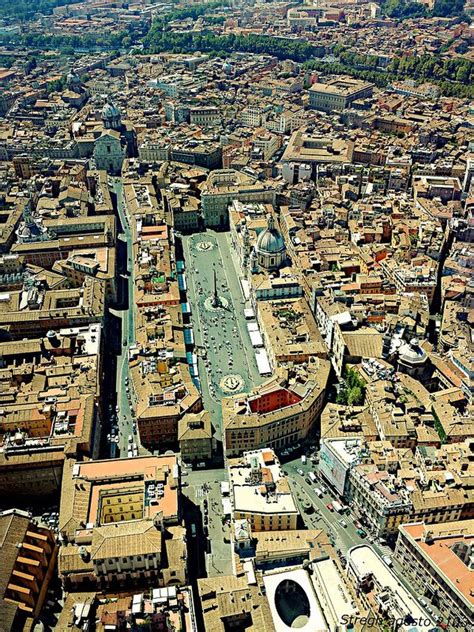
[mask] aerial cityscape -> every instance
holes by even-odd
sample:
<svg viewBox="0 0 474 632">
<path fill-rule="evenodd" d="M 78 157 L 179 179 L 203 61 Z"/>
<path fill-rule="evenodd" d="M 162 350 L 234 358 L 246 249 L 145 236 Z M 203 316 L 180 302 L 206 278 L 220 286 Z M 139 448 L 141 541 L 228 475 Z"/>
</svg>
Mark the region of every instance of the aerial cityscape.
<svg viewBox="0 0 474 632">
<path fill-rule="evenodd" d="M 474 0 L 0 0 L 0 632 L 473 632 L 474 621 Z"/>
</svg>

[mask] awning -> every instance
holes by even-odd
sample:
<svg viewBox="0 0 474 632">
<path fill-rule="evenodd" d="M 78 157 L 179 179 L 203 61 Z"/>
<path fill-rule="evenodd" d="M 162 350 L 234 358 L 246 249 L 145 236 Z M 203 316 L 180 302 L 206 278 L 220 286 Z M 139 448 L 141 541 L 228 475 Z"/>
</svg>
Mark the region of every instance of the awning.
<svg viewBox="0 0 474 632">
<path fill-rule="evenodd" d="M 187 287 L 186 282 L 184 275 L 185 274 L 178 274 L 178 286 L 180 291 L 186 291 Z"/>
</svg>

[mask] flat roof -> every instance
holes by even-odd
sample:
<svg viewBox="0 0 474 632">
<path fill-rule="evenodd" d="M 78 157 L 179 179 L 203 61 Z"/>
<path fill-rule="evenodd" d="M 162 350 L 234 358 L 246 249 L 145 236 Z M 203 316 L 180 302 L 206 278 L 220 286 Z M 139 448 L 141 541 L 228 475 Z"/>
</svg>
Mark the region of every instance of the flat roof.
<svg viewBox="0 0 474 632">
<path fill-rule="evenodd" d="M 388 587 L 397 598 L 397 605 L 416 620 L 422 620 L 431 619 L 414 598 L 371 546 L 365 545 L 361 545 L 351 548 L 348 552 L 347 557 L 349 565 L 360 579 L 371 574 L 382 591 Z M 425 626 L 422 628 L 414 625 L 412 630 L 426 630 Z"/>
<path fill-rule="evenodd" d="M 310 91 L 314 92 L 329 93 L 344 96 L 349 96 L 363 90 L 373 87 L 372 83 L 362 81 L 350 78 L 338 78 L 326 83 L 314 82 L 310 88 Z"/>
<path fill-rule="evenodd" d="M 349 465 L 358 459 L 361 443 L 361 439 L 357 437 L 351 437 L 345 438 L 333 438 L 324 440 L 324 443 L 335 452 L 342 462 Z"/>
<path fill-rule="evenodd" d="M 455 591 L 461 594 L 470 604 L 474 605 L 474 573 L 458 556 L 451 548 L 457 543 L 474 544 L 474 519 L 439 524 L 427 525 L 423 523 L 404 524 L 400 526 L 400 530 L 406 532 L 415 545 L 445 579 L 449 581 Z M 428 541 L 424 541 L 423 537 L 429 530 L 431 537 Z"/>
<path fill-rule="evenodd" d="M 339 572 L 335 563 L 331 558 L 328 558 L 312 562 L 320 601 L 325 602 L 334 619 L 336 624 L 341 624 L 343 615 L 356 615 L 358 611 L 348 590 Z"/>
</svg>

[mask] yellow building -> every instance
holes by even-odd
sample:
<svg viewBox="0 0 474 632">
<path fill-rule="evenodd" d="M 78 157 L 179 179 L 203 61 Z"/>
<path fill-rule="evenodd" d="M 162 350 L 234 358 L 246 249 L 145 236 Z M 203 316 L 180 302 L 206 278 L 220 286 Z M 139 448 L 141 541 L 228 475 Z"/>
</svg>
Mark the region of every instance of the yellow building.
<svg viewBox="0 0 474 632">
<path fill-rule="evenodd" d="M 210 417 L 210 413 L 204 410 L 196 414 L 188 414 L 178 421 L 178 439 L 181 456 L 185 462 L 200 461 L 206 460 L 212 458 L 212 429 Z"/>
<path fill-rule="evenodd" d="M 294 501 L 288 480 L 282 472 L 280 464 L 272 449 L 262 449 L 247 452 L 239 459 L 230 460 L 228 466 L 232 500 L 235 520 L 247 520 L 252 532 L 267 531 L 282 531 L 296 529 L 299 512 Z"/>
<path fill-rule="evenodd" d="M 237 456 L 248 450 L 267 447 L 273 449 L 280 449 L 294 444 L 305 439 L 318 420 L 323 407 L 326 388 L 330 372 L 330 364 L 328 360 L 317 359 L 308 365 L 299 365 L 292 368 L 279 368 L 275 376 L 256 388 L 249 394 L 241 394 L 223 400 L 224 449 L 228 457 Z"/>
</svg>

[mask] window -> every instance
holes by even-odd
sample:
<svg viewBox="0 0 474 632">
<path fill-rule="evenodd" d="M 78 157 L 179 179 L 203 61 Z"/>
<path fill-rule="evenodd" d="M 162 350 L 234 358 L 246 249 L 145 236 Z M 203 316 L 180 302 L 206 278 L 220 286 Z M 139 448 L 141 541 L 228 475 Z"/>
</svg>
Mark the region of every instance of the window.
<svg viewBox="0 0 474 632">
<path fill-rule="evenodd" d="M 109 153 L 110 155 L 111 151 L 111 146 L 109 145 L 107 145 L 107 153 Z"/>
</svg>

